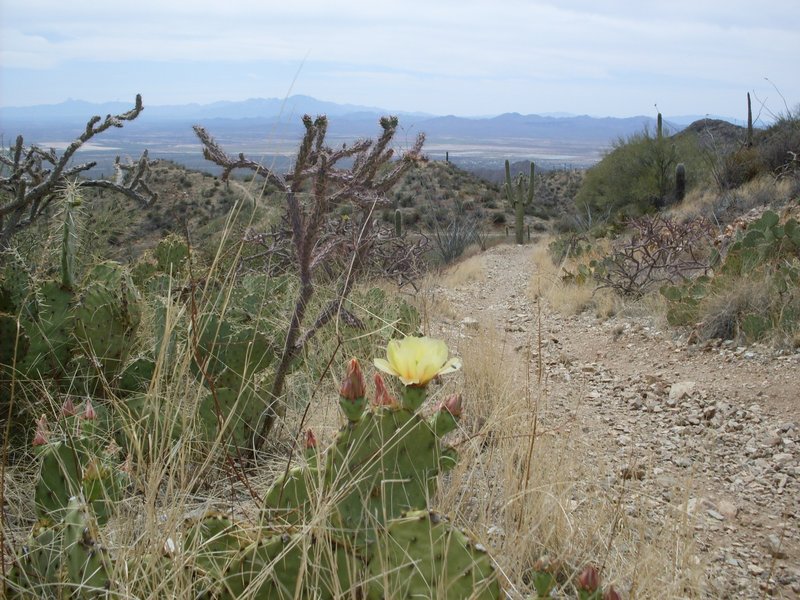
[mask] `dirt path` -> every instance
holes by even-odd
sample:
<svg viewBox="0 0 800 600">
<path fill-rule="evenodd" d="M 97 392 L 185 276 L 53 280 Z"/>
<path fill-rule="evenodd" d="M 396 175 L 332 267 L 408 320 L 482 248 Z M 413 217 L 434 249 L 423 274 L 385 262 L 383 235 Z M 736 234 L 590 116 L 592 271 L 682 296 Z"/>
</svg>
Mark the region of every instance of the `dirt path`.
<svg viewBox="0 0 800 600">
<path fill-rule="evenodd" d="M 690 346 L 672 330 L 659 331 L 648 318 L 616 317 L 603 321 L 589 314 L 565 318 L 543 305 L 541 329 L 543 374 L 553 398 L 544 409 L 553 419 L 573 407 L 577 396 L 585 409 L 581 414 L 580 429 L 597 451 L 616 458 L 617 469 L 602 476 L 627 479 L 633 495 L 652 499 L 652 519 L 666 518 L 678 503 L 694 518 L 695 542 L 706 569 L 706 595 L 710 598 L 762 598 L 766 592 L 778 598 L 800 598 L 800 353 L 777 357 L 765 349 L 737 348 L 730 345 Z M 452 339 L 475 324 L 492 325 L 524 356 L 530 342 L 538 348 L 537 307 L 527 291 L 535 269 L 530 247 L 499 246 L 483 254 L 486 278 L 436 292 L 446 297 L 458 317 L 442 325 L 439 334 Z M 687 480 L 693 483 L 685 498 L 678 497 Z M 534 379 L 537 363 L 534 347 L 534 359 L 528 366 Z M 523 367 L 517 376 L 526 377 Z"/>
</svg>

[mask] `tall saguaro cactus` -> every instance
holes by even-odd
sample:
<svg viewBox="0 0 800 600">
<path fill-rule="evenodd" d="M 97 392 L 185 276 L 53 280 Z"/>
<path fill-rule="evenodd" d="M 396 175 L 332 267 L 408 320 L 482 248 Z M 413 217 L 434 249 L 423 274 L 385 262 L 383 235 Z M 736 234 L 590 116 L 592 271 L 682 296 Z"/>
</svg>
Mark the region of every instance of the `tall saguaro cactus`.
<svg viewBox="0 0 800 600">
<path fill-rule="evenodd" d="M 535 166 L 532 160 L 530 164 L 530 173 L 527 179 L 521 175 L 517 178 L 516 185 L 511 181 L 510 165 L 508 160 L 505 161 L 506 187 L 507 198 L 509 203 L 515 211 L 515 238 L 517 244 L 524 244 L 524 215 L 525 207 L 532 204 L 534 195 L 534 174 Z"/>
<path fill-rule="evenodd" d="M 750 147 L 753 145 L 753 129 L 752 110 L 750 93 L 748 91 L 747 96 L 747 146 Z"/>
</svg>

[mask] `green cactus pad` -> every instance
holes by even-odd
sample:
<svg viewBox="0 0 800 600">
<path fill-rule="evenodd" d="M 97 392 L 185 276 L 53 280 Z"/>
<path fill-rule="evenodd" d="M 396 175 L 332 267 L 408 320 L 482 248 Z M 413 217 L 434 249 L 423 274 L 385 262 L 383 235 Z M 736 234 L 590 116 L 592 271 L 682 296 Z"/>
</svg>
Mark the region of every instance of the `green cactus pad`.
<svg viewBox="0 0 800 600">
<path fill-rule="evenodd" d="M 55 596 L 61 574 L 62 554 L 61 542 L 64 523 L 55 524 L 48 523 L 37 523 L 32 532 L 31 536 L 17 557 L 9 574 L 9 584 L 6 590 L 10 598 L 31 599 L 38 597 Z M 41 595 L 34 595 L 31 590 L 37 590 Z"/>
<path fill-rule="evenodd" d="M 239 328 L 228 320 L 221 320 L 216 314 L 209 314 L 200 320 L 198 346 L 197 351 L 203 362 L 202 369 L 208 376 L 215 377 L 226 371 L 234 373 L 246 378 L 267 368 L 274 358 L 274 350 L 270 339 L 252 328 Z M 193 363 L 193 368 L 197 376 L 201 375 L 201 367 Z"/>
<path fill-rule="evenodd" d="M 301 522 L 311 510 L 311 499 L 320 498 L 322 503 L 335 499 L 330 520 L 333 534 L 361 548 L 375 541 L 376 525 L 412 509 L 425 508 L 435 492 L 437 475 L 452 465 L 453 457 L 441 449 L 439 438 L 428 421 L 406 409 L 380 407 L 366 412 L 358 421 L 345 426 L 325 455 L 322 489 L 309 492 L 309 483 L 317 481 L 311 473 L 290 472 L 290 477 L 277 481 L 266 495 L 264 508 L 267 518 L 286 520 L 291 523 Z"/>
<path fill-rule="evenodd" d="M 71 498 L 81 493 L 82 470 L 81 463 L 83 459 L 82 452 L 71 446 L 59 441 L 42 446 L 39 452 L 41 457 L 40 474 L 36 486 L 34 498 L 37 513 L 41 519 L 48 519 L 54 522 L 59 522 Z"/>
<path fill-rule="evenodd" d="M 146 391 L 150 384 L 155 372 L 155 362 L 152 358 L 145 356 L 138 356 L 126 365 L 120 376 L 117 388 L 118 392 L 129 394 L 132 393 Z"/>
<path fill-rule="evenodd" d="M 175 276 L 181 272 L 189 256 L 189 250 L 185 241 L 179 236 L 174 234 L 170 234 L 159 242 L 153 252 L 156 261 L 157 269 L 163 273 Z"/>
<path fill-rule="evenodd" d="M 381 537 L 372 549 L 369 571 L 371 576 L 368 595 L 369 599 L 394 598 L 480 599 L 495 600 L 503 597 L 498 577 L 486 551 L 436 513 L 423 510 L 408 513 L 387 523 L 385 536 Z"/>
<path fill-rule="evenodd" d="M 235 446 L 246 447 L 253 438 L 261 416 L 267 405 L 267 400 L 259 391 L 248 388 L 239 389 L 221 388 L 215 388 L 215 392 L 209 391 L 201 400 L 198 406 L 198 416 L 204 440 L 214 440 L 219 433 L 220 415 L 225 429 L 222 435 L 222 439 Z"/>
<path fill-rule="evenodd" d="M 244 548 L 228 569 L 223 581 L 224 593 L 220 594 L 221 599 L 234 600 L 250 593 L 253 598 L 291 600 L 295 598 L 313 598 L 324 600 L 357 596 L 353 588 L 356 574 L 360 576 L 363 564 L 342 546 L 328 542 L 316 540 L 312 536 L 296 534 L 277 534 L 267 537 Z"/>
<path fill-rule="evenodd" d="M 84 352 L 97 361 L 106 380 L 112 380 L 121 369 L 127 357 L 133 336 L 139 325 L 141 318 L 138 294 L 129 276 L 122 266 L 116 263 L 107 261 L 95 265 L 86 276 L 86 281 L 75 311 L 75 327 L 74 332 Z"/>
<path fill-rule="evenodd" d="M 30 345 L 30 340 L 26 333 L 23 323 L 18 321 L 16 316 L 9 314 L 0 313 L 0 373 L 3 365 L 11 366 L 22 361 L 29 349 Z"/>
<path fill-rule="evenodd" d="M 36 303 L 31 305 L 26 318 L 25 328 L 30 340 L 30 347 L 27 355 L 18 368 L 32 378 L 49 377 L 57 378 L 62 377 L 65 371 L 65 366 L 72 356 L 73 341 L 71 335 L 73 319 L 71 304 L 74 297 L 71 292 L 62 288 L 59 283 L 51 281 L 43 284 L 38 291 Z"/>
<path fill-rule="evenodd" d="M 6 262 L 0 270 L 0 311 L 15 314 L 19 313 L 32 291 L 32 280 L 21 259 L 17 254 L 5 253 L 1 256 Z"/>
<path fill-rule="evenodd" d="M 63 560 L 66 564 L 66 582 L 78 588 L 80 598 L 107 597 L 111 584 L 110 574 L 111 570 L 109 558 L 106 551 L 97 541 L 97 523 L 91 519 L 88 507 L 73 497 L 70 501 L 64 520 L 63 539 Z"/>
</svg>

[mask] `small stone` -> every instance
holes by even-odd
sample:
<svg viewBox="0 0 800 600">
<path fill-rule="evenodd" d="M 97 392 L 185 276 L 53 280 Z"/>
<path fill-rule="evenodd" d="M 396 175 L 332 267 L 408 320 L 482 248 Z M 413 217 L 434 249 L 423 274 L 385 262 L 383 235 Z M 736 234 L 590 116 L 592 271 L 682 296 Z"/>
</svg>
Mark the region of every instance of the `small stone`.
<svg viewBox="0 0 800 600">
<path fill-rule="evenodd" d="M 477 319 L 470 317 L 466 317 L 462 319 L 461 324 L 462 326 L 473 329 L 478 329 L 479 323 Z"/>
<path fill-rule="evenodd" d="M 707 514 L 711 517 L 717 520 L 721 521 L 725 520 L 725 519 L 724 515 L 713 509 L 707 509 Z"/>
<path fill-rule="evenodd" d="M 726 500 L 721 500 L 717 505 L 717 509 L 725 518 L 730 520 L 736 517 L 738 513 L 738 507 L 730 501 Z"/>
<path fill-rule="evenodd" d="M 748 570 L 752 575 L 756 576 L 760 575 L 764 572 L 764 568 L 760 567 L 759 565 L 753 564 L 752 563 L 748 565 Z"/>
<path fill-rule="evenodd" d="M 672 460 L 673 464 L 679 467 L 686 468 L 691 467 L 692 463 L 691 459 L 687 457 L 674 457 Z"/>
<path fill-rule="evenodd" d="M 669 392 L 669 400 L 679 401 L 690 396 L 696 385 L 694 381 L 684 381 L 672 385 Z"/>
<path fill-rule="evenodd" d="M 783 466 L 789 463 L 793 460 L 793 455 L 789 453 L 779 453 L 772 456 L 773 462 L 779 466 Z"/>
<path fill-rule="evenodd" d="M 765 545 L 771 556 L 778 559 L 783 559 L 787 557 L 785 550 L 783 549 L 781 540 L 776 534 L 771 534 L 766 537 Z"/>
</svg>

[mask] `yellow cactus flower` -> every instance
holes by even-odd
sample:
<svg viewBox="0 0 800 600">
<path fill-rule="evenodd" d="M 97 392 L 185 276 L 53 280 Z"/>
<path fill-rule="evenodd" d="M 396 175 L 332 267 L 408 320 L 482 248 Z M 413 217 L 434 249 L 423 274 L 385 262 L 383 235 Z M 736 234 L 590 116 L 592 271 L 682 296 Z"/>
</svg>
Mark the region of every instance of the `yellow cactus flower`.
<svg viewBox="0 0 800 600">
<path fill-rule="evenodd" d="M 374 363 L 375 367 L 384 372 L 397 377 L 407 386 L 425 387 L 435 376 L 456 371 L 461 367 L 461 361 L 457 358 L 448 359 L 448 349 L 444 341 L 426 337 L 413 337 L 409 336 L 401 340 L 391 340 L 387 347 L 387 359 L 375 358 Z"/>
</svg>

